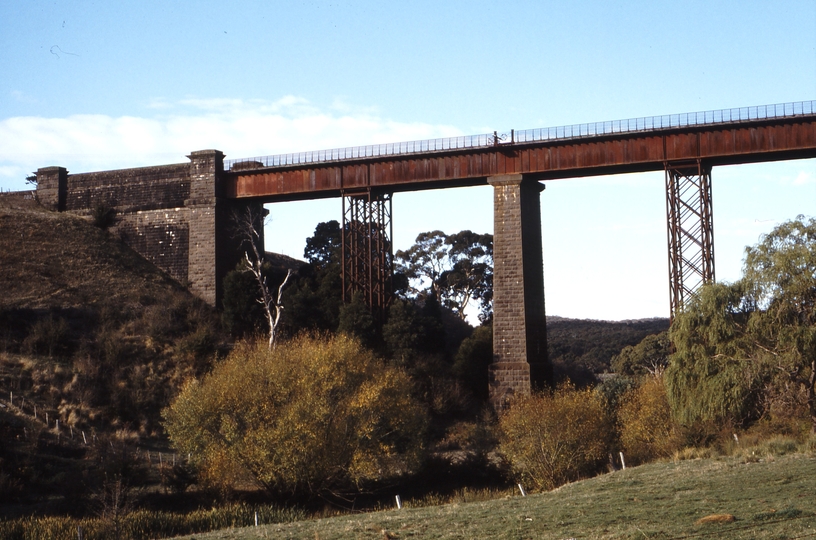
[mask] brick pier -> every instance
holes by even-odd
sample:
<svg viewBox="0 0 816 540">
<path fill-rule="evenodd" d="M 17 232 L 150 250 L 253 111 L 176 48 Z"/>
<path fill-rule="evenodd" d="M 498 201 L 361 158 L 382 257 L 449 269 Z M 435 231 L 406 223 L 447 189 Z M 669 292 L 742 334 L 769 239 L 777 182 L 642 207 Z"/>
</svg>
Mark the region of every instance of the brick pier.
<svg viewBox="0 0 816 540">
<path fill-rule="evenodd" d="M 489 177 L 487 182 L 494 187 L 494 341 L 493 350 L 494 360 L 490 368 L 490 401 L 495 408 L 500 409 L 516 394 L 528 395 L 532 388 L 541 387 L 551 380 L 551 369 L 548 362 L 544 294 L 540 204 L 540 192 L 544 189 L 541 184 L 520 174 L 511 174 Z"/>
</svg>

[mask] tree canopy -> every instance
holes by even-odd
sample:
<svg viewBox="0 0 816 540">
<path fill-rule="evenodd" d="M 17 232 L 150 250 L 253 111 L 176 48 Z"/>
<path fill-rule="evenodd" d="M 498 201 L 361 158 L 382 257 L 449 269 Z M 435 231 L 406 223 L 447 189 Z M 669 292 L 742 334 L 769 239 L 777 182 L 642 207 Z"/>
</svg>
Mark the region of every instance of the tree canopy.
<svg viewBox="0 0 816 540">
<path fill-rule="evenodd" d="M 489 234 L 480 234 L 467 230 L 447 236 L 443 231 L 436 230 L 419 234 L 413 246 L 407 250 L 399 250 L 395 256 L 398 269 L 406 275 L 411 281 L 410 293 L 414 296 L 434 294 L 439 299 L 443 306 L 452 310 L 464 320 L 465 311 L 472 300 L 479 302 L 481 320 L 490 319 L 492 312 L 493 268 L 493 237 Z"/>
<path fill-rule="evenodd" d="M 813 393 L 816 380 L 816 219 L 799 216 L 794 220 L 781 224 L 762 237 L 757 245 L 747 248 L 742 279 L 733 284 L 713 284 L 705 286 L 673 323 L 670 334 L 676 349 L 666 373 L 668 394 L 675 411 L 683 421 L 729 418 L 743 422 L 773 414 L 803 414 L 809 417 L 812 431 L 816 431 L 816 400 Z"/>
</svg>

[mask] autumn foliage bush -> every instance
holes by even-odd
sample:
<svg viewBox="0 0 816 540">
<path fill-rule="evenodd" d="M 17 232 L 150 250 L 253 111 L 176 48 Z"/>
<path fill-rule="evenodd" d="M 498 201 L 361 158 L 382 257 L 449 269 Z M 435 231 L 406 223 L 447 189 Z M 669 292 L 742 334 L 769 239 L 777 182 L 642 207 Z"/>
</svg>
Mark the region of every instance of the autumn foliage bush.
<svg viewBox="0 0 816 540">
<path fill-rule="evenodd" d="M 607 460 L 613 433 L 613 426 L 599 395 L 591 390 L 577 390 L 569 385 L 562 385 L 555 392 L 517 398 L 499 418 L 500 440 L 499 449 L 509 463 L 516 480 L 531 488 L 538 489 L 551 489 L 567 482 L 592 475 L 599 471 Z"/>
<path fill-rule="evenodd" d="M 619 437 L 627 463 L 636 464 L 644 463 L 653 459 L 671 456 L 681 445 L 681 437 L 679 428 L 673 418 L 663 379 L 649 376 L 640 385 L 631 389 L 624 394 L 617 412 Z"/>
<path fill-rule="evenodd" d="M 179 451 L 190 454 L 204 480 L 217 487 L 231 487 L 246 479 L 251 479 L 270 493 L 313 494 L 328 490 L 351 488 L 362 483 L 400 474 L 418 466 L 422 453 L 426 416 L 424 410 L 411 396 L 411 382 L 403 371 L 387 365 L 353 339 L 345 336 L 323 338 L 301 337 L 279 344 L 270 352 L 265 342 L 243 342 L 205 378 L 189 383 L 164 414 L 166 428 L 171 440 Z"/>
</svg>

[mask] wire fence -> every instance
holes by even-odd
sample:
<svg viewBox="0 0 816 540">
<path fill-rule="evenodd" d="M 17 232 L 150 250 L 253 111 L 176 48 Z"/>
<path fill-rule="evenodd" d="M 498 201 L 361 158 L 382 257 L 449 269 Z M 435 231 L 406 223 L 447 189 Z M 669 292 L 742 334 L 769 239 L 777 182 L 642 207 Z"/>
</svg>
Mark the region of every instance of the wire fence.
<svg viewBox="0 0 816 540">
<path fill-rule="evenodd" d="M 816 100 L 778 104 L 647 117 L 516 131 L 512 129 L 509 135 L 495 133 L 350 147 L 228 160 L 224 162 L 225 169 L 234 171 L 361 159 L 448 151 L 473 148 L 481 148 L 506 144 L 586 138 L 625 133 L 643 132 L 728 123 L 752 122 L 769 119 L 811 115 L 816 111 Z"/>
<path fill-rule="evenodd" d="M 16 438 L 31 442 L 38 442 L 43 435 L 59 445 L 77 445 L 87 447 L 93 447 L 103 444 L 95 427 L 91 426 L 76 427 L 66 423 L 64 416 L 53 406 L 44 405 L 31 397 L 8 391 L 8 399 L 5 399 L 5 392 L 0 397 L 0 410 L 18 414 L 26 418 L 31 424 L 32 430 L 25 426 L 17 427 Z M 127 437 L 120 440 L 131 447 L 131 455 L 137 460 L 144 461 L 151 467 L 163 472 L 168 468 L 175 467 L 177 463 L 186 464 L 190 462 L 191 455 L 179 455 L 174 452 L 164 452 L 139 447 L 138 438 Z M 115 439 L 121 433 L 109 425 L 100 425 L 104 433 L 112 434 Z M 113 449 L 113 442 L 109 437 L 105 437 Z"/>
</svg>

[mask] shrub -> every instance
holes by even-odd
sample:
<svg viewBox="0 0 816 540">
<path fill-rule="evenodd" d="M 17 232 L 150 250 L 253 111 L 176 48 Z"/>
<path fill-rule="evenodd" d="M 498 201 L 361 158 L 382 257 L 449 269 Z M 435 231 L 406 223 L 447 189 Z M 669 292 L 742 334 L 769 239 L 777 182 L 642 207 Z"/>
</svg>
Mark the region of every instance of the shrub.
<svg viewBox="0 0 816 540">
<path fill-rule="evenodd" d="M 116 220 L 116 209 L 101 201 L 98 201 L 92 209 L 92 223 L 97 227 L 104 230 L 115 224 Z"/>
<path fill-rule="evenodd" d="M 69 326 L 64 318 L 51 315 L 49 317 L 38 319 L 31 329 L 24 341 L 24 347 L 29 353 L 46 355 L 49 357 L 63 353 L 68 349 L 69 331 Z"/>
<path fill-rule="evenodd" d="M 624 395 L 635 387 L 635 383 L 631 378 L 619 376 L 609 377 L 604 379 L 595 387 L 595 391 L 603 401 L 608 411 L 617 411 L 621 403 Z"/>
<path fill-rule="evenodd" d="M 680 446 L 680 438 L 679 431 L 672 417 L 671 410 L 662 379 L 649 377 L 641 385 L 630 390 L 624 394 L 618 413 L 618 424 L 621 443 L 627 462 L 634 464 L 643 463 L 656 458 L 671 456 Z"/>
<path fill-rule="evenodd" d="M 599 396 L 591 390 L 575 390 L 572 386 L 562 385 L 553 394 L 542 394 L 517 398 L 499 419 L 500 439 L 500 451 L 509 462 L 516 480 L 535 489 L 551 489 L 569 481 L 594 474 L 602 467 L 608 455 L 612 431 L 612 427 Z"/>
<path fill-rule="evenodd" d="M 311 494 L 334 488 L 344 488 L 396 474 L 418 465 L 427 416 L 411 396 L 410 380 L 401 370 L 387 366 L 353 339 L 345 336 L 323 339 L 303 336 L 268 350 L 265 342 L 238 344 L 233 352 L 202 380 L 189 383 L 164 414 L 166 428 L 173 443 L 181 452 L 190 454 L 204 481 L 219 487 L 231 488 L 244 478 L 251 478 L 269 492 Z"/>
</svg>

